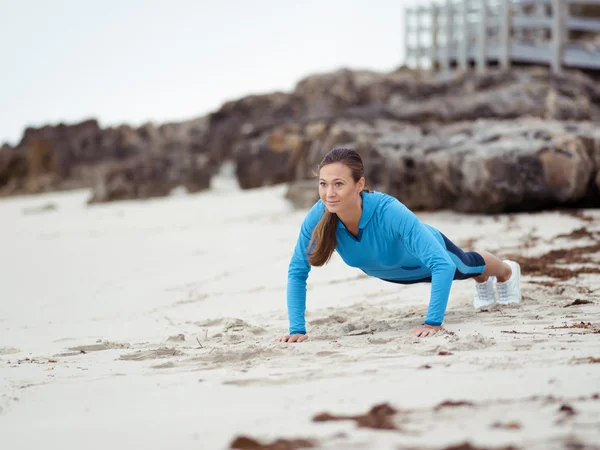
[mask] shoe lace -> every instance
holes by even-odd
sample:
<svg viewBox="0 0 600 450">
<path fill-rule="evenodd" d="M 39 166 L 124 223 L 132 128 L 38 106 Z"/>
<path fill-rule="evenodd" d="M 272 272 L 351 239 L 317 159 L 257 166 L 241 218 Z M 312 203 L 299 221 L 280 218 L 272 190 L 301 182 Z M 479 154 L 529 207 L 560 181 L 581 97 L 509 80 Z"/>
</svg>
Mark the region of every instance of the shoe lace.
<svg viewBox="0 0 600 450">
<path fill-rule="evenodd" d="M 501 301 L 508 301 L 509 295 L 509 288 L 507 284 L 499 284 L 498 283 L 497 288 L 499 299 Z"/>
<path fill-rule="evenodd" d="M 487 301 L 491 300 L 490 295 L 490 291 L 488 288 L 488 284 L 486 283 L 477 283 L 476 285 L 476 289 L 479 300 L 480 299 L 484 301 Z"/>
</svg>

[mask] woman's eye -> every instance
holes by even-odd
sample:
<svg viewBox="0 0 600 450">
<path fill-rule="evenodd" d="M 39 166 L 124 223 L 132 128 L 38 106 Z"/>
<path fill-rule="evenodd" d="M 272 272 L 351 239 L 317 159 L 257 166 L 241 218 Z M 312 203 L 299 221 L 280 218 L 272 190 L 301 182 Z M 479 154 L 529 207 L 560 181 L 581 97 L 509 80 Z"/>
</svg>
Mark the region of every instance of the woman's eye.
<svg viewBox="0 0 600 450">
<path fill-rule="evenodd" d="M 319 185 L 323 187 L 324 185 L 325 187 L 325 183 L 324 182 L 320 182 Z"/>
<path fill-rule="evenodd" d="M 338 182 L 336 184 L 337 187 L 341 187 L 343 184 L 344 183 Z"/>
</svg>

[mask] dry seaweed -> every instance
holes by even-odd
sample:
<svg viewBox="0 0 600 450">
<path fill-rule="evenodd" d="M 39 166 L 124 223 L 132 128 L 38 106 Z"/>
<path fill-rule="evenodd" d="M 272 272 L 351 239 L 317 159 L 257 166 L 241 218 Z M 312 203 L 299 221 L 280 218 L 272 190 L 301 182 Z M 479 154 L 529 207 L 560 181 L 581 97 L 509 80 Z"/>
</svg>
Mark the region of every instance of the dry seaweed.
<svg viewBox="0 0 600 450">
<path fill-rule="evenodd" d="M 518 450 L 517 447 L 512 446 L 496 447 L 492 448 L 488 447 L 481 447 L 472 445 L 469 441 L 462 443 L 446 447 L 441 450 Z"/>
<path fill-rule="evenodd" d="M 230 443 L 230 449 L 243 450 L 295 450 L 307 448 L 314 448 L 316 445 L 316 441 L 309 439 L 296 439 L 292 440 L 282 439 L 278 439 L 272 443 L 268 444 L 263 444 L 254 439 L 244 436 L 238 436 Z"/>
<path fill-rule="evenodd" d="M 581 358 L 575 358 L 571 360 L 572 363 L 577 364 L 587 363 L 591 364 L 600 363 L 600 358 L 592 357 L 585 357 Z"/>
<path fill-rule="evenodd" d="M 318 414 L 313 417 L 314 422 L 338 421 L 351 420 L 356 421 L 359 428 L 385 429 L 394 430 L 398 430 L 397 425 L 393 422 L 392 418 L 398 411 L 389 405 L 390 404 L 385 403 L 374 406 L 368 413 L 363 415 L 349 416 L 338 416 L 332 415 L 326 412 Z"/>
<path fill-rule="evenodd" d="M 520 264 L 522 273 L 531 276 L 546 276 L 563 281 L 579 276 L 581 274 L 600 274 L 600 268 L 591 256 L 600 252 L 600 241 L 592 245 L 583 246 L 566 249 L 560 249 L 552 250 L 540 256 L 534 257 L 527 257 L 519 255 L 507 255 L 508 258 L 516 261 Z M 557 267 L 557 264 L 596 264 L 596 268 L 587 266 L 574 269 L 561 267 Z"/>
<path fill-rule="evenodd" d="M 594 327 L 590 321 L 586 323 L 582 321 L 579 323 L 572 324 L 570 325 L 566 325 L 566 321 L 564 326 L 554 326 L 546 327 L 546 329 L 571 329 L 575 328 L 586 329 L 593 329 Z"/>
<path fill-rule="evenodd" d="M 437 405 L 434 409 L 438 411 L 442 409 L 451 407 L 470 406 L 474 406 L 473 402 L 465 401 L 461 400 L 457 401 L 448 400 L 441 403 Z"/>
<path fill-rule="evenodd" d="M 568 215 L 576 218 L 583 221 L 588 222 L 592 222 L 594 221 L 594 217 L 593 217 L 586 215 L 584 210 L 578 209 L 568 209 L 566 210 L 559 210 L 558 212 L 563 215 Z"/>
<path fill-rule="evenodd" d="M 556 238 L 563 238 L 567 239 L 576 240 L 585 238 L 589 238 L 594 240 L 598 240 L 598 233 L 592 232 L 585 227 L 574 230 L 570 233 L 561 234 L 556 236 Z"/>
<path fill-rule="evenodd" d="M 575 306 L 587 304 L 591 304 L 595 303 L 589 300 L 577 299 L 571 303 L 564 306 L 566 308 L 571 306 Z"/>
<path fill-rule="evenodd" d="M 501 422 L 494 422 L 491 426 L 492 428 L 501 429 L 514 430 L 518 430 L 522 428 L 522 425 L 518 422 L 509 422 L 505 423 Z"/>
</svg>

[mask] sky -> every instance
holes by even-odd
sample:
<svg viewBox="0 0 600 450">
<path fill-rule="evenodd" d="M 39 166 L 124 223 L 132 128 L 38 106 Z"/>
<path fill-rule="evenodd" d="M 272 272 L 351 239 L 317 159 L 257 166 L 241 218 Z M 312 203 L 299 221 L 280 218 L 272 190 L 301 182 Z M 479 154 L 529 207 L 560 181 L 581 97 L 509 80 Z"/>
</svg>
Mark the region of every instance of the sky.
<svg viewBox="0 0 600 450">
<path fill-rule="evenodd" d="M 343 68 L 391 71 L 404 63 L 403 6 L 415 3 L 410 0 L 92 0 L 0 0 L 0 141 L 16 145 L 27 126 L 68 123 L 94 118 L 104 127 L 127 123 L 134 126 L 150 121 L 157 123 L 190 119 L 218 109 L 224 102 L 247 95 L 292 90 L 297 82 L 307 75 Z"/>
</svg>

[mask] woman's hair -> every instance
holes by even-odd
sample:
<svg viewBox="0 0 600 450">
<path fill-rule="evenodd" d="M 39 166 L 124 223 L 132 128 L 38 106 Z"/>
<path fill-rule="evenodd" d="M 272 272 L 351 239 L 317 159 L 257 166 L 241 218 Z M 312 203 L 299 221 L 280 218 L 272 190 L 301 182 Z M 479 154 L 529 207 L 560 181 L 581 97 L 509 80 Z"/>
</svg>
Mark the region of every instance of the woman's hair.
<svg viewBox="0 0 600 450">
<path fill-rule="evenodd" d="M 328 262 L 337 245 L 336 231 L 337 227 L 337 214 L 331 213 L 326 209 L 323 216 L 314 229 L 308 248 L 313 250 L 309 252 L 308 261 L 313 266 L 322 266 Z M 335 148 L 327 153 L 319 165 L 318 170 L 329 164 L 336 163 L 341 163 L 347 166 L 351 171 L 352 177 L 355 183 L 359 181 L 364 175 L 364 167 L 362 159 L 358 153 L 354 150 L 345 148 Z"/>
</svg>

